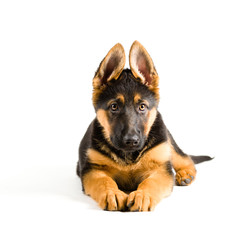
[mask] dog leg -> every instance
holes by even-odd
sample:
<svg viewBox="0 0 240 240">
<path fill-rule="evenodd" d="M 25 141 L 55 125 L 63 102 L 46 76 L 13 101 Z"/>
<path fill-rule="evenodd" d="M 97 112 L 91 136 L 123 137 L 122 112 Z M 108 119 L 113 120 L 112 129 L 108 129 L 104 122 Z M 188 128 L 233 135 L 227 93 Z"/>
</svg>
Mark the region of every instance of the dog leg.
<svg viewBox="0 0 240 240">
<path fill-rule="evenodd" d="M 126 194 L 118 189 L 118 187 L 116 183 L 112 178 L 108 176 L 106 172 L 99 170 L 91 170 L 90 172 L 86 173 L 83 177 L 83 183 L 84 189 L 86 194 L 90 196 L 96 201 L 97 201 L 100 207 L 105 210 L 114 211 L 118 210 L 122 211 L 126 210 L 125 209 L 127 198 L 127 194 Z"/>
<path fill-rule="evenodd" d="M 172 164 L 176 173 L 175 179 L 176 183 L 176 185 L 183 186 L 187 186 L 191 184 L 194 180 L 196 176 L 196 171 L 195 166 L 192 160 L 188 155 L 182 156 L 176 152 L 177 151 L 172 150 Z"/>
<path fill-rule="evenodd" d="M 127 207 L 128 207 L 130 211 L 152 211 L 159 202 L 164 198 L 170 195 L 172 191 L 173 186 L 174 182 L 172 173 L 170 175 L 168 171 L 161 171 L 163 170 L 152 173 L 148 178 L 147 178 L 142 182 L 138 186 L 137 190 L 130 193 L 127 202 Z"/>
</svg>

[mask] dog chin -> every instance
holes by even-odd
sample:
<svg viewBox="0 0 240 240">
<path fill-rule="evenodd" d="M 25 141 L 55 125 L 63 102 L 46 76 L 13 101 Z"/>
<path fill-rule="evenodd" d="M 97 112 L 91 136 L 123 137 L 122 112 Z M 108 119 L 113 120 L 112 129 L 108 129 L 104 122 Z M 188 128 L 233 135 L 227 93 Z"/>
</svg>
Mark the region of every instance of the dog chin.
<svg viewBox="0 0 240 240">
<path fill-rule="evenodd" d="M 123 151 L 121 152 L 132 153 L 137 151 L 141 151 L 143 147 L 144 144 L 141 145 L 136 147 L 128 147 L 118 146 L 120 145 L 116 146 L 114 144 L 114 147 L 118 150 Z"/>
<path fill-rule="evenodd" d="M 123 149 L 119 149 L 122 150 L 124 152 L 128 153 L 132 153 L 138 151 L 139 151 L 143 148 L 121 148 Z"/>
</svg>

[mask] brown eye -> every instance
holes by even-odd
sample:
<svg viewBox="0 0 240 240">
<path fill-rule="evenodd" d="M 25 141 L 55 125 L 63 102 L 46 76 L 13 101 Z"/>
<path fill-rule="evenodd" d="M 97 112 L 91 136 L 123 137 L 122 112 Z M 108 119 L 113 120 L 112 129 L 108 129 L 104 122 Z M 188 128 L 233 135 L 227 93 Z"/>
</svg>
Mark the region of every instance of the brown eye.
<svg viewBox="0 0 240 240">
<path fill-rule="evenodd" d="M 118 110 L 118 106 L 117 103 L 113 103 L 112 105 L 111 103 L 111 111 L 117 111 Z"/>
<path fill-rule="evenodd" d="M 146 109 L 146 105 L 145 104 L 141 104 L 139 107 L 139 108 L 140 111 L 144 111 Z"/>
</svg>

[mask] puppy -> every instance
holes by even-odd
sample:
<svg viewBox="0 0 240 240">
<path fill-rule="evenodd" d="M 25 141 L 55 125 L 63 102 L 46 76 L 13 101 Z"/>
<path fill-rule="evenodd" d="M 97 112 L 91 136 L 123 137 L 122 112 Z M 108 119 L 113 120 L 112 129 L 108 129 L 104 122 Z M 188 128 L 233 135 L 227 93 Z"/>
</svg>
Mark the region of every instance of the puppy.
<svg viewBox="0 0 240 240">
<path fill-rule="evenodd" d="M 190 185 L 194 180 L 196 176 L 195 164 L 212 159 L 208 156 L 191 156 L 184 153 L 178 146 L 166 127 L 158 110 L 159 98 L 159 78 L 150 55 L 139 42 L 135 41 L 132 45 L 129 53 L 130 69 L 124 69 L 125 63 L 125 53 L 121 44 L 116 44 L 108 53 L 101 63 L 93 79 L 93 103 L 96 113 L 96 117 L 89 126 L 81 142 L 79 149 L 79 160 L 77 166 L 77 173 L 81 179 L 84 192 L 95 200 L 102 209 L 113 211 L 151 211 L 164 198 L 171 194 L 174 184 L 182 186 Z M 176 173 L 174 178 L 173 167 Z"/>
</svg>

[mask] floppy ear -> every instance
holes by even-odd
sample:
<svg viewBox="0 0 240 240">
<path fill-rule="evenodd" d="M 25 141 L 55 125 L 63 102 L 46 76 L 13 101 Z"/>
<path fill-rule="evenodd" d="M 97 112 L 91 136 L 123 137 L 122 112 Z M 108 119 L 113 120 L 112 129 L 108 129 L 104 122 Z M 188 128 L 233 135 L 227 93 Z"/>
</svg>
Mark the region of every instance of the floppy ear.
<svg viewBox="0 0 240 240">
<path fill-rule="evenodd" d="M 130 51 L 129 57 L 130 67 L 133 74 L 135 78 L 140 78 L 141 82 L 151 88 L 158 88 L 158 84 L 159 78 L 154 66 L 153 62 L 150 56 L 144 47 L 137 41 L 135 41 L 132 45 Z"/>
<path fill-rule="evenodd" d="M 110 50 L 106 56 L 102 61 L 94 77 L 93 81 L 93 85 L 94 89 L 97 89 L 104 85 L 108 82 L 113 79 L 117 79 L 118 77 L 121 73 L 125 65 L 125 55 L 123 46 L 119 43 L 118 43 Z"/>
</svg>

